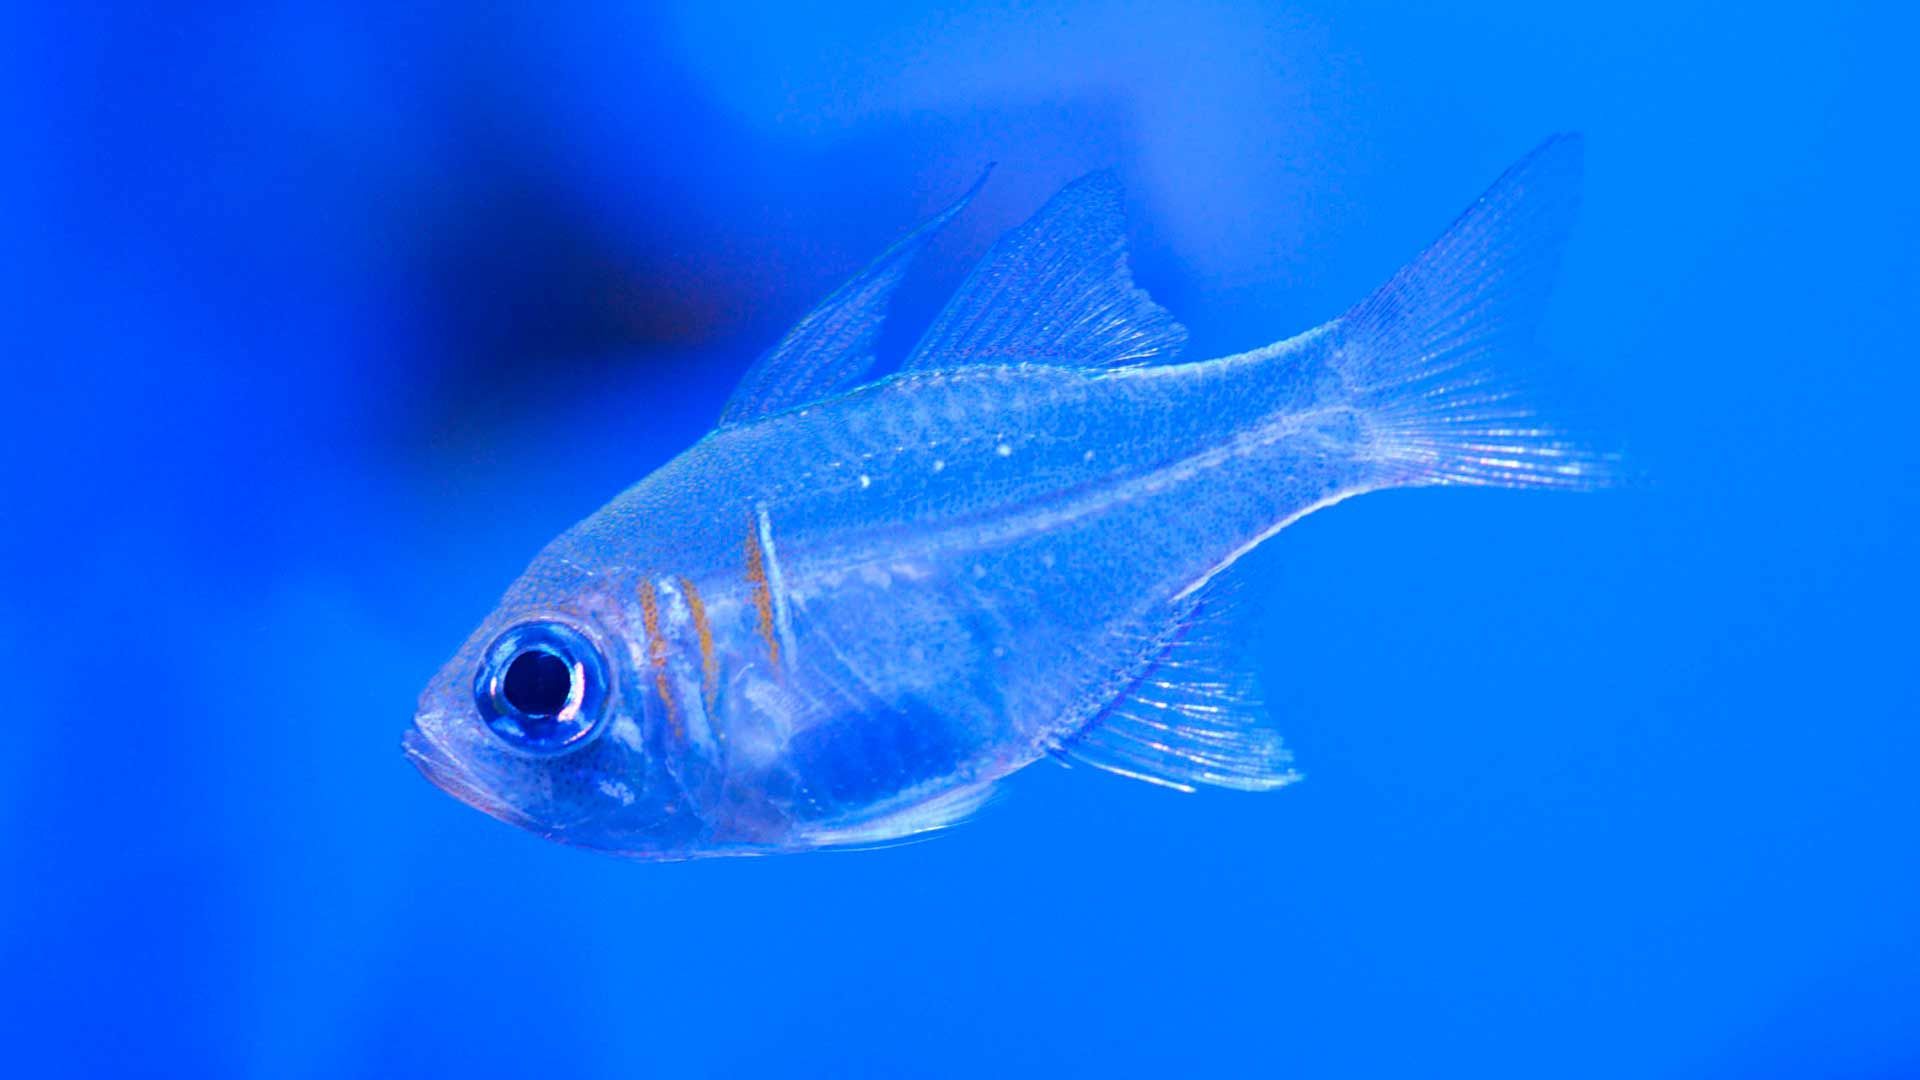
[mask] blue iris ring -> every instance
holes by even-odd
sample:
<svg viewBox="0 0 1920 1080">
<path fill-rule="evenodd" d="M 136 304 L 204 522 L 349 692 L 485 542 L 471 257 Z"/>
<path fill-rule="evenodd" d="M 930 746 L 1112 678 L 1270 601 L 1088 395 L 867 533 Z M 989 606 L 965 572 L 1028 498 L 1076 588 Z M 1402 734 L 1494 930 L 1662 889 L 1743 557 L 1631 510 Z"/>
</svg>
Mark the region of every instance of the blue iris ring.
<svg viewBox="0 0 1920 1080">
<path fill-rule="evenodd" d="M 607 667 L 600 651 L 582 632 L 558 621 L 540 620 L 518 624 L 501 633 L 485 651 L 476 676 L 474 696 L 479 715 L 493 733 L 512 749 L 535 755 L 555 754 L 584 743 L 597 734 L 605 718 L 608 689 Z"/>
</svg>

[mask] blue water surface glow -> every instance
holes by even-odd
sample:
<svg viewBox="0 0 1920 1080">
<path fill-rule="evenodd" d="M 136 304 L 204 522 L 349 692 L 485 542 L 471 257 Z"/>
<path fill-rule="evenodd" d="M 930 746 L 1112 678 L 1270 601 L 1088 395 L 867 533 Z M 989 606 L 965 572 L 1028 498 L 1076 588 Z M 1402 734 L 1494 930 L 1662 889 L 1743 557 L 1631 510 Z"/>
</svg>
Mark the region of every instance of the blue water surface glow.
<svg viewBox="0 0 1920 1080">
<path fill-rule="evenodd" d="M 15 4 L 0 14 L 7 403 L 1 636 L 11 720 L 0 761 L 0 1016 L 9 1074 L 627 1076 L 1093 1075 L 1892 1076 L 1920 1074 L 1920 737 L 1914 671 L 1916 191 L 1909 16 L 1900 5 L 1408 5 L 1279 4 L 542 6 L 327 4 L 122 10 Z M 1276 795 L 1176 794 L 1081 769 L 1031 768 L 979 820 L 934 841 L 881 852 L 646 866 L 571 851 L 486 819 L 423 783 L 395 745 L 418 691 L 542 543 L 705 432 L 745 365 L 815 299 L 996 161 L 995 179 L 915 269 L 884 345 L 895 358 L 990 239 L 1080 172 L 1112 165 L 1128 183 L 1136 275 L 1213 356 L 1308 328 L 1368 293 L 1526 148 L 1562 128 L 1588 135 L 1587 198 L 1531 377 L 1558 423 L 1621 455 L 1630 484 L 1596 496 L 1436 489 L 1368 497 L 1305 520 L 1251 557 L 1241 603 L 1253 655 L 1306 780 Z"/>
</svg>

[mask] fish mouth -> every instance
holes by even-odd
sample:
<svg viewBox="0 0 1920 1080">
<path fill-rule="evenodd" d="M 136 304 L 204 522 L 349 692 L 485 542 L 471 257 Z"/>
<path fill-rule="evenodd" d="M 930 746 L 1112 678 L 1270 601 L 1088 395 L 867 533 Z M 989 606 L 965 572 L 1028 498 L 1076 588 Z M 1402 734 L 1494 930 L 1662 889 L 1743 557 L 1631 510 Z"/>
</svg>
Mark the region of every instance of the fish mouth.
<svg viewBox="0 0 1920 1080">
<path fill-rule="evenodd" d="M 417 727 L 410 727 L 402 733 L 401 746 L 407 758 L 431 783 L 452 795 L 465 801 L 472 786 L 452 758 Z"/>
<path fill-rule="evenodd" d="M 525 827 L 526 817 L 487 792 L 455 758 L 416 725 L 403 732 L 400 744 L 407 758 L 429 782 L 457 800 L 500 820 Z"/>
<path fill-rule="evenodd" d="M 440 774 L 453 767 L 451 759 L 417 727 L 410 727 L 402 733 L 401 746 L 408 759 L 429 779 L 437 783 Z"/>
</svg>

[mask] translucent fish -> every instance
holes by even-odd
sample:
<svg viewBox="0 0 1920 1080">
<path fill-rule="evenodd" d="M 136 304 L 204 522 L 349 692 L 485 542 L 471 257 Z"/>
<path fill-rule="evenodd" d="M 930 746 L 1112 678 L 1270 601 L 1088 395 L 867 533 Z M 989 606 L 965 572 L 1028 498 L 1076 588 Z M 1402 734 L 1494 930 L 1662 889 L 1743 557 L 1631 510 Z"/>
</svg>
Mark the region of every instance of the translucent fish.
<svg viewBox="0 0 1920 1080">
<path fill-rule="evenodd" d="M 999 780 L 1047 756 L 1174 788 L 1278 789 L 1296 778 L 1289 755 L 1214 611 L 1236 559 L 1305 514 L 1372 490 L 1427 485 L 1582 488 L 1599 480 L 1599 463 L 1543 429 L 1500 388 L 1493 366 L 1533 321 L 1575 210 L 1581 151 L 1577 137 L 1554 136 L 1509 170 L 1434 243 L 1369 297 L 1326 324 L 1250 353 L 1175 363 L 1187 333 L 1130 279 L 1116 182 L 1102 173 L 1072 184 L 986 255 L 894 376 L 864 383 L 888 299 L 924 238 L 963 208 L 971 191 L 829 297 L 750 370 L 711 434 L 549 544 L 423 694 L 404 749 L 430 779 L 471 806 L 559 841 L 639 858 L 671 859 L 883 844 L 956 824 L 989 798 Z"/>
</svg>

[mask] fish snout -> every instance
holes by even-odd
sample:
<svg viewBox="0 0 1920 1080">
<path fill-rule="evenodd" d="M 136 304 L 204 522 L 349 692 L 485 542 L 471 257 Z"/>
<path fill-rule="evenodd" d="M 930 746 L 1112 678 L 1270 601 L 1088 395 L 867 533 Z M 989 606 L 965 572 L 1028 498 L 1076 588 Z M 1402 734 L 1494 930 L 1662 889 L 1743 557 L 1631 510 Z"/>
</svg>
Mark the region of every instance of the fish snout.
<svg viewBox="0 0 1920 1080">
<path fill-rule="evenodd" d="M 416 726 L 409 726 L 402 734 L 401 747 L 410 762 L 431 779 L 436 772 L 451 766 L 451 760 Z"/>
<path fill-rule="evenodd" d="M 534 827 L 527 814 L 511 804 L 442 744 L 430 735 L 417 723 L 402 733 L 401 746 L 407 758 L 429 782 L 453 798 L 500 820 L 526 828 Z"/>
<path fill-rule="evenodd" d="M 417 724 L 406 729 L 401 738 L 401 746 L 407 758 L 427 780 L 448 794 L 472 805 L 481 805 L 478 801 L 479 792 L 464 768 L 439 744 L 428 736 Z"/>
</svg>

